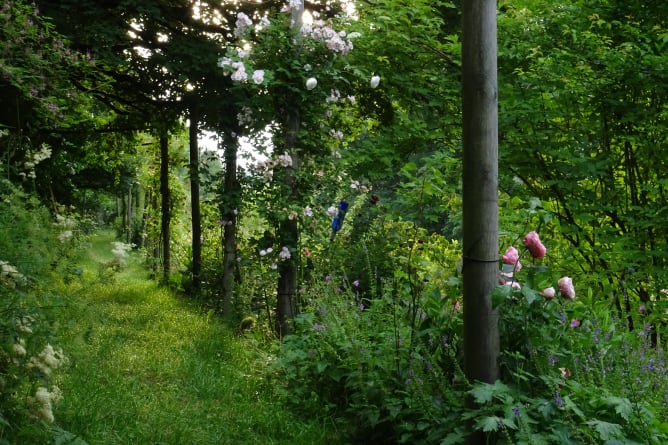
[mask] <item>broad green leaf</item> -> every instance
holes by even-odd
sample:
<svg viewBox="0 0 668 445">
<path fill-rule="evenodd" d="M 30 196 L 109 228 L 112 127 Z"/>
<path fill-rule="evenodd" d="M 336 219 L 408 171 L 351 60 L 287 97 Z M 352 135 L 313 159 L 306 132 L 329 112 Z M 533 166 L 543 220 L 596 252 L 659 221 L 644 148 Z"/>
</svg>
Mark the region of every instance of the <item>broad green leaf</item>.
<svg viewBox="0 0 668 445">
<path fill-rule="evenodd" d="M 460 431 L 456 431 L 449 434 L 440 442 L 440 445 L 454 445 L 461 444 L 465 443 L 465 438 L 466 438 L 465 434 Z"/>
<path fill-rule="evenodd" d="M 480 429 L 484 432 L 490 432 L 497 431 L 503 423 L 501 418 L 497 416 L 487 416 L 489 417 L 484 417 L 475 422 L 478 429 Z"/>
<path fill-rule="evenodd" d="M 604 440 L 614 439 L 623 436 L 623 431 L 622 427 L 618 424 L 616 424 L 598 420 L 593 420 L 586 423 L 593 429 L 599 433 L 600 438 Z"/>
<path fill-rule="evenodd" d="M 475 384 L 473 389 L 469 393 L 473 396 L 476 403 L 483 404 L 492 401 L 492 399 L 508 393 L 509 391 L 509 387 L 501 382 L 497 380 L 494 384 L 480 383 Z"/>
<path fill-rule="evenodd" d="M 606 403 L 614 407 L 616 413 L 620 415 L 624 420 L 629 421 L 631 415 L 633 411 L 633 406 L 629 399 L 620 397 L 613 396 L 609 396 L 604 399 Z"/>
</svg>

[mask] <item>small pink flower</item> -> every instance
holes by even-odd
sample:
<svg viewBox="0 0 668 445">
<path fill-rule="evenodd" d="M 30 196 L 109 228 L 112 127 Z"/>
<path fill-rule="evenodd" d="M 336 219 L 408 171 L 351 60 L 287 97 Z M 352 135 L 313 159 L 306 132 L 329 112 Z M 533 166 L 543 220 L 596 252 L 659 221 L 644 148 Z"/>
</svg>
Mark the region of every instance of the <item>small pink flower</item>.
<svg viewBox="0 0 668 445">
<path fill-rule="evenodd" d="M 522 266 L 519 260 L 519 253 L 515 247 L 510 246 L 503 255 L 502 258 L 504 264 L 511 265 L 515 266 L 515 271 L 519 272 L 521 270 Z"/>
<path fill-rule="evenodd" d="M 572 281 L 571 277 L 563 277 L 558 280 L 558 285 L 561 295 L 565 298 L 570 300 L 575 298 L 575 290 Z"/>
<path fill-rule="evenodd" d="M 580 321 L 577 319 L 573 319 L 570 321 L 570 325 L 572 328 L 576 328 L 580 326 Z"/>
<path fill-rule="evenodd" d="M 549 300 L 553 299 L 556 293 L 556 289 L 555 291 L 554 287 L 549 287 L 544 289 L 543 289 L 542 293 L 543 297 L 547 300 Z"/>
<path fill-rule="evenodd" d="M 546 250 L 545 246 L 541 242 L 539 236 L 535 231 L 531 231 L 525 236 L 524 240 L 524 244 L 534 258 L 539 259 L 543 258 L 546 254 Z"/>
<path fill-rule="evenodd" d="M 360 283 L 360 281 L 358 280 L 353 281 L 353 286 L 358 287 Z"/>
<path fill-rule="evenodd" d="M 645 305 L 643 304 L 642 303 L 639 307 L 639 311 L 641 312 L 645 312 L 647 310 Z"/>
<path fill-rule="evenodd" d="M 331 281 L 332 278 L 331 275 L 327 274 L 329 275 L 326 275 L 325 279 L 327 282 Z"/>
<path fill-rule="evenodd" d="M 305 248 L 304 251 L 305 256 L 307 256 L 307 257 L 311 255 L 311 251 L 307 248 Z"/>
<path fill-rule="evenodd" d="M 513 279 L 507 280 L 502 277 L 499 278 L 499 283 L 502 285 L 506 285 L 510 286 L 514 288 L 520 289 L 521 287 L 520 283 L 517 281 Z"/>
<path fill-rule="evenodd" d="M 461 304 L 459 300 L 455 300 L 453 304 L 453 308 L 455 311 L 459 311 L 461 308 Z"/>
</svg>

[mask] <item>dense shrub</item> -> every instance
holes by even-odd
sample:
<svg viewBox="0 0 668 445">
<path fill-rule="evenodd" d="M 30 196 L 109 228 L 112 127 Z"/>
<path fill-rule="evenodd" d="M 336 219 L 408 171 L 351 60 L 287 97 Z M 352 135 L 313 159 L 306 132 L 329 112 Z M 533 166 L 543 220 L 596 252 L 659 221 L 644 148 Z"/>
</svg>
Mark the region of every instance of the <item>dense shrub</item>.
<svg viewBox="0 0 668 445">
<path fill-rule="evenodd" d="M 491 384 L 467 382 L 461 371 L 461 306 L 458 297 L 457 277 L 429 279 L 428 270 L 436 270 L 430 256 L 438 242 L 426 238 L 418 245 L 423 249 L 395 252 L 397 271 L 384 285 L 382 297 L 368 302 L 361 299 L 355 283 L 340 276 L 328 276 L 303 290 L 309 307 L 295 320 L 295 333 L 285 338 L 276 368 L 296 409 L 331 415 L 354 443 L 464 444 L 468 423 L 487 434 L 491 444 L 660 444 L 668 441 L 668 368 L 663 347 L 654 334 L 661 324 L 660 300 L 634 313 L 619 312 L 613 302 L 542 266 L 542 260 L 533 259 L 520 270 L 519 263 L 520 251 L 502 256 L 499 285 L 493 299 L 500 313 L 502 381 Z M 546 252 L 529 238 L 527 256 L 532 252 L 541 257 Z M 470 397 L 475 403 L 465 408 L 465 400 Z"/>
<path fill-rule="evenodd" d="M 54 421 L 52 408 L 61 397 L 60 391 L 53 381 L 53 371 L 63 364 L 66 359 L 62 350 L 50 344 L 51 330 L 48 320 L 51 315 L 44 308 L 53 304 L 53 298 L 46 291 L 55 271 L 69 273 L 69 260 L 77 238 L 77 224 L 73 219 L 62 216 L 53 221 L 49 213 L 36 199 L 14 187 L 7 180 L 0 180 L 0 200 L 4 203 L 0 208 L 0 439 L 8 440 L 22 436 L 27 429 L 38 428 L 42 422 L 49 423 Z"/>
</svg>

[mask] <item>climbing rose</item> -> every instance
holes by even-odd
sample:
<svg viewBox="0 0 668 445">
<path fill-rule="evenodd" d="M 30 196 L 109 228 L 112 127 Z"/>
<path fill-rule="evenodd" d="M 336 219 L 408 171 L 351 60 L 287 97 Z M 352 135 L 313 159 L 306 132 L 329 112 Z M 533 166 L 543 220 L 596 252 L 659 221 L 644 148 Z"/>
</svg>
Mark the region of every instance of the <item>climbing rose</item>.
<svg viewBox="0 0 668 445">
<path fill-rule="evenodd" d="M 306 88 L 309 90 L 313 90 L 317 85 L 317 79 L 313 77 L 309 78 L 308 78 L 306 82 Z"/>
<path fill-rule="evenodd" d="M 563 297 L 567 299 L 571 299 L 575 298 L 575 292 L 571 277 L 563 277 L 558 280 L 558 285 L 560 292 Z"/>
<path fill-rule="evenodd" d="M 507 280 L 502 275 L 498 280 L 500 285 L 506 285 L 511 287 L 514 288 L 520 289 L 521 287 L 520 283 L 515 280 L 516 279 L 511 278 Z"/>
<path fill-rule="evenodd" d="M 253 73 L 252 77 L 255 84 L 262 84 L 262 83 L 264 79 L 264 70 L 255 70 Z"/>
<path fill-rule="evenodd" d="M 527 234 L 524 239 L 524 243 L 527 248 L 533 257 L 537 259 L 540 259 L 544 257 L 546 253 L 546 248 L 541 242 L 538 235 L 535 231 L 532 231 Z"/>
<path fill-rule="evenodd" d="M 509 265 L 515 266 L 515 271 L 519 272 L 521 270 L 522 266 L 519 260 L 519 253 L 515 247 L 511 246 L 506 251 L 502 257 L 503 263 Z"/>
<path fill-rule="evenodd" d="M 234 33 L 235 37 L 239 37 L 244 34 L 245 30 L 252 25 L 252 21 L 244 12 L 238 12 L 237 19 L 235 25 Z"/>
<path fill-rule="evenodd" d="M 549 300 L 553 299 L 556 293 L 554 287 L 550 287 L 543 289 L 542 294 L 545 299 Z"/>
<path fill-rule="evenodd" d="M 370 81 L 370 87 L 373 89 L 377 88 L 380 82 L 380 76 L 376 75 L 373 75 Z"/>
</svg>

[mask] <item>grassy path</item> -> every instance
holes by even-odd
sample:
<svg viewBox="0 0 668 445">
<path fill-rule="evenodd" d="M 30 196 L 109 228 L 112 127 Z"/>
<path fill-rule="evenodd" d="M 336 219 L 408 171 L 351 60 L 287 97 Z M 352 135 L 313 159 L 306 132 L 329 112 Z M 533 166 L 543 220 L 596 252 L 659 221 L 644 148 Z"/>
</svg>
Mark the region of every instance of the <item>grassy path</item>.
<svg viewBox="0 0 668 445">
<path fill-rule="evenodd" d="M 203 444 L 335 444 L 319 424 L 298 419 L 283 410 L 279 394 L 262 376 L 270 358 L 246 340 L 234 336 L 228 327 L 203 313 L 197 306 L 150 281 L 135 257 L 124 270 L 115 275 L 99 274 L 100 264 L 111 259 L 112 234 L 104 232 L 93 237 L 82 280 L 69 285 L 67 305 L 55 315 L 59 321 L 59 345 L 70 359 L 58 380 L 64 397 L 55 410 L 58 425 L 91 444 Z"/>
</svg>

